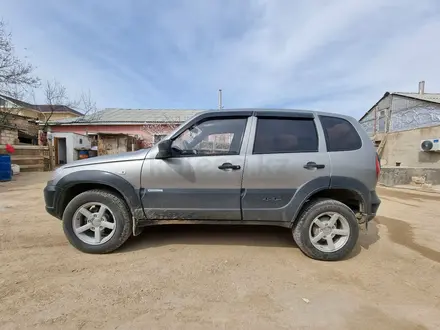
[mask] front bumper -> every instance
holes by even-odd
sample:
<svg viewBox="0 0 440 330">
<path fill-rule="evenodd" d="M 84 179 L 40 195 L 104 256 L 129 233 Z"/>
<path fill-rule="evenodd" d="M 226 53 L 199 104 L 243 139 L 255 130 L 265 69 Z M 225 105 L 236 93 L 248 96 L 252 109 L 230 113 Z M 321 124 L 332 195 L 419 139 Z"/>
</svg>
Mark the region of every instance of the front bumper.
<svg viewBox="0 0 440 330">
<path fill-rule="evenodd" d="M 59 194 L 59 190 L 57 186 L 53 185 L 51 181 L 48 181 L 46 186 L 43 191 L 44 192 L 45 208 L 48 213 L 53 216 L 61 220 L 61 216 L 58 214 L 56 204 L 57 197 Z"/>
</svg>

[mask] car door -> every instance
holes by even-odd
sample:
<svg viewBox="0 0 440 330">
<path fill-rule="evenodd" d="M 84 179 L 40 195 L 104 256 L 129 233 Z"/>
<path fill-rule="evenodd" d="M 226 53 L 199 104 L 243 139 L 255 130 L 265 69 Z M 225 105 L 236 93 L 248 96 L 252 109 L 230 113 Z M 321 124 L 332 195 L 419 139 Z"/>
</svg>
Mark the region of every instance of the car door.
<svg viewBox="0 0 440 330">
<path fill-rule="evenodd" d="M 178 220 L 241 220 L 241 202 L 240 198 L 242 177 L 245 159 L 245 152 L 246 136 L 249 129 L 248 124 L 248 115 L 238 113 L 234 115 L 229 114 L 222 117 L 217 113 L 213 113 L 213 117 L 205 117 L 175 136 L 171 137 L 173 154 L 169 159 L 155 159 L 154 154 L 158 150 L 152 150 L 144 164 L 141 176 L 141 197 L 145 213 L 148 219 Z"/>
<path fill-rule="evenodd" d="M 248 147 L 242 187 L 243 191 L 242 206 L 243 220 L 278 221 L 291 221 L 303 202 L 311 193 L 320 189 L 329 187 L 331 171 L 329 157 L 325 149 L 325 141 L 320 123 L 315 117 L 313 113 L 300 112 L 296 113 L 286 112 L 277 113 L 260 111 L 254 116 Z"/>
</svg>

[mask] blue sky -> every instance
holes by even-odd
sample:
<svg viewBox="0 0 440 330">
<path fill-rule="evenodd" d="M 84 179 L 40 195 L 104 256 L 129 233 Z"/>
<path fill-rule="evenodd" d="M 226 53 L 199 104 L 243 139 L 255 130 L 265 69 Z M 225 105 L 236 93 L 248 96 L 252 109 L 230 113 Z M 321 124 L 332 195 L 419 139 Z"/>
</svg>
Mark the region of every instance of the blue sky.
<svg viewBox="0 0 440 330">
<path fill-rule="evenodd" d="M 72 99 L 88 88 L 99 107 L 146 108 L 177 108 L 208 109 L 217 107 L 217 90 L 223 88 L 223 100 L 225 108 L 254 107 L 310 108 L 348 114 L 359 117 L 367 110 L 387 91 L 416 92 L 419 80 L 426 80 L 426 92 L 440 92 L 440 44 L 437 39 L 440 32 L 440 0 L 315 0 L 305 1 L 283 0 L 168 0 L 155 1 L 107 0 L 64 0 L 20 1 L 0 0 L 0 15 L 6 22 L 12 33 L 17 52 L 37 66 L 37 73 L 43 79 L 56 79 L 65 85 Z"/>
</svg>

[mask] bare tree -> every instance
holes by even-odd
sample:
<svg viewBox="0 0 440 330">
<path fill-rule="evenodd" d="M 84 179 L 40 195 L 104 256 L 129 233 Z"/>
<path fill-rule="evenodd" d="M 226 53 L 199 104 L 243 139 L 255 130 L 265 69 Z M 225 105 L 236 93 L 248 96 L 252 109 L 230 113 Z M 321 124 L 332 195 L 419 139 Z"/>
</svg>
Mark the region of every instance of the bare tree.
<svg viewBox="0 0 440 330">
<path fill-rule="evenodd" d="M 93 99 L 90 90 L 86 92 L 82 92 L 78 101 L 74 102 L 75 103 L 71 106 L 83 114 L 84 116 L 73 119 L 74 122 L 92 122 L 96 120 L 101 116 L 96 105 L 96 103 Z"/>
<path fill-rule="evenodd" d="M 3 20 L 0 20 L 0 94 L 16 99 L 20 99 L 30 90 L 38 87 L 40 82 L 39 78 L 33 75 L 34 67 L 30 64 L 22 60 L 16 55 L 13 43 L 12 42 L 12 34 L 6 31 L 6 25 Z M 9 108 L 3 107 L 0 111 L 0 124 L 7 124 L 9 115 L 17 111 L 17 108 Z M 19 103 L 17 107 L 21 107 Z"/>
<path fill-rule="evenodd" d="M 54 113 L 71 109 L 82 113 L 82 116 L 77 118 L 72 118 L 71 122 L 83 122 L 85 117 L 88 121 L 97 116 L 97 110 L 96 103 L 92 99 L 90 91 L 81 94 L 78 100 L 69 98 L 66 87 L 55 79 L 51 81 L 46 81 L 43 88 L 44 102 L 46 104 L 34 106 L 44 115 L 42 131 L 46 132 L 49 124 L 54 121 L 52 117 Z M 35 92 L 33 95 L 34 103 L 37 103 L 35 99 Z"/>
</svg>

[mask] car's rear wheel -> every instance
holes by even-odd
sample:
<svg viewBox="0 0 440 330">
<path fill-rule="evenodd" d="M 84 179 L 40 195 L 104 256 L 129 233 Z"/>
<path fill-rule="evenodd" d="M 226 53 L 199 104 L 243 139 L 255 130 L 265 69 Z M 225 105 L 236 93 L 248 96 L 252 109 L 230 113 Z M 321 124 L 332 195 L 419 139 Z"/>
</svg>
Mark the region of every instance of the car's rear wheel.
<svg viewBox="0 0 440 330">
<path fill-rule="evenodd" d="M 71 244 L 79 250 L 86 253 L 108 253 L 117 249 L 130 237 L 132 229 L 132 222 L 129 211 L 125 202 L 117 195 L 107 191 L 99 190 L 91 190 L 82 193 L 73 198 L 69 203 L 66 208 L 63 215 L 63 226 L 65 234 Z"/>
<path fill-rule="evenodd" d="M 324 199 L 311 202 L 301 213 L 299 218 L 293 229 L 293 237 L 296 243 L 302 252 L 313 259 L 331 261 L 341 260 L 351 253 L 356 244 L 359 234 L 359 228 L 356 217 L 352 210 L 344 204 L 338 201 L 330 199 Z"/>
</svg>

